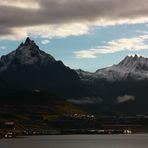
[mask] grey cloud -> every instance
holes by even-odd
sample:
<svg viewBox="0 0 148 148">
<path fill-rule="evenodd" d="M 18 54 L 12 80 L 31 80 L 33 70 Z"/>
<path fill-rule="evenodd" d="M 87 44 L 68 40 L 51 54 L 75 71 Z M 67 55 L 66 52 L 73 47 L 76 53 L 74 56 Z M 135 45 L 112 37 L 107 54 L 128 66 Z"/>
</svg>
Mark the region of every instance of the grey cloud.
<svg viewBox="0 0 148 148">
<path fill-rule="evenodd" d="M 7 34 L 12 33 L 12 30 L 9 28 L 0 26 L 0 35 L 4 35 Z"/>
<path fill-rule="evenodd" d="M 42 25 L 49 24 L 61 24 L 79 22 L 92 22 L 101 19 L 115 21 L 115 20 L 130 19 L 134 19 L 142 17 L 148 17 L 148 5 L 147 0 L 93 0 L 33 0 L 39 3 L 40 8 L 38 9 L 24 9 L 17 7 L 13 7 L 10 5 L 8 6 L 0 5 L 0 29 L 4 31 L 0 31 L 0 35 L 6 34 L 13 33 L 11 29 L 13 29 L 13 27 L 24 27 Z M 12 0 L 10 1 L 10 3 L 14 1 Z M 27 0 L 23 1 L 27 2 Z"/>
</svg>

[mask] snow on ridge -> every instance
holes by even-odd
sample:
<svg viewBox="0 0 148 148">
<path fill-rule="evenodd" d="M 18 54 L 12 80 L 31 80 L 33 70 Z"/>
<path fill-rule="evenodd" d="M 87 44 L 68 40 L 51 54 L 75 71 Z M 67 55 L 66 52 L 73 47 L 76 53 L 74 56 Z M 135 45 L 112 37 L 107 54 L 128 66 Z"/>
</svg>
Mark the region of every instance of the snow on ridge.
<svg viewBox="0 0 148 148">
<path fill-rule="evenodd" d="M 90 73 L 84 72 L 78 73 L 81 79 L 84 80 L 88 80 L 92 81 L 97 80 L 103 80 L 112 82 L 125 80 L 130 79 L 137 80 L 141 80 L 148 79 L 148 58 L 146 58 L 142 56 L 135 55 L 133 56 L 128 56 L 123 59 L 119 64 L 113 66 L 98 70 L 94 73 Z"/>
</svg>

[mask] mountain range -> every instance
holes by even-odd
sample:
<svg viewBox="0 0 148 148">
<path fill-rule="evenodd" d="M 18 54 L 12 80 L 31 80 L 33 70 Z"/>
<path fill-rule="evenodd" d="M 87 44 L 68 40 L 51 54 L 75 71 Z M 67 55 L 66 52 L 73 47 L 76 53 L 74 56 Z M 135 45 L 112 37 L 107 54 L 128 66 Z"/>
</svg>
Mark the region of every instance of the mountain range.
<svg viewBox="0 0 148 148">
<path fill-rule="evenodd" d="M 6 92 L 6 94 L 9 92 L 31 91 L 36 92 L 47 92 L 47 93 L 61 96 L 66 97 L 66 100 L 74 104 L 78 104 L 85 108 L 89 108 L 91 111 L 98 112 L 115 112 L 128 113 L 135 114 L 140 113 L 144 114 L 148 112 L 147 106 L 148 104 L 148 100 L 147 102 L 148 95 L 147 91 L 148 87 L 148 58 L 143 57 L 138 55 L 125 57 L 119 64 L 109 67 L 102 69 L 100 69 L 93 73 L 80 70 L 74 70 L 64 65 L 62 61 L 58 61 L 50 55 L 39 49 L 35 42 L 28 37 L 25 42 L 20 44 L 20 45 L 16 50 L 12 52 L 7 55 L 2 56 L 0 60 L 0 94 L 1 100 L 5 100 L 6 96 L 11 98 L 11 95 L 4 95 L 5 94 L 1 92 Z"/>
</svg>

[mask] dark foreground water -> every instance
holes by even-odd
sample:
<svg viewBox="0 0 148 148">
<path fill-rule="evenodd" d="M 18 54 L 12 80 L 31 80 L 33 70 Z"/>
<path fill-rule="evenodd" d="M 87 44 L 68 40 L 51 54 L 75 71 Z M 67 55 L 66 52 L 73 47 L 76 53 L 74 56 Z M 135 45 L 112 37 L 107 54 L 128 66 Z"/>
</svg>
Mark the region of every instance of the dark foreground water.
<svg viewBox="0 0 148 148">
<path fill-rule="evenodd" d="M 148 135 L 146 134 L 140 134 L 138 135 L 74 135 L 68 136 L 70 135 L 64 136 L 38 136 L 16 139 L 6 139 L 0 140 L 0 148 L 148 148 Z"/>
</svg>

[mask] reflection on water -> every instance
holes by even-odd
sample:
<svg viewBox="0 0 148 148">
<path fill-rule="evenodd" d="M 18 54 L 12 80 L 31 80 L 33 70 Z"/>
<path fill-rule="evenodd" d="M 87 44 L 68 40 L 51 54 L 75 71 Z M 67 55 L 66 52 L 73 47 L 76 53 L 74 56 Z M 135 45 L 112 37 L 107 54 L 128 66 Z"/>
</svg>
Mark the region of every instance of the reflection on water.
<svg viewBox="0 0 148 148">
<path fill-rule="evenodd" d="M 139 134 L 135 135 L 69 135 L 63 136 L 65 135 L 55 136 L 37 136 L 24 138 L 16 139 L 4 139 L 0 140 L 0 148 L 148 148 L 148 135 L 146 134 Z"/>
</svg>

